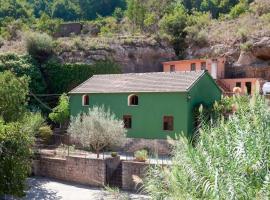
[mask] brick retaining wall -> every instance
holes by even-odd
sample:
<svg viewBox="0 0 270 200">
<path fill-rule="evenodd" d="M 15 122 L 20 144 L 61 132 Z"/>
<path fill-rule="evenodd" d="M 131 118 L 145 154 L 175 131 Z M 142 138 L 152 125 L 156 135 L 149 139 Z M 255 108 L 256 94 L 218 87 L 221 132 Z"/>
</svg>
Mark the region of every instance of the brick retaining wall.
<svg viewBox="0 0 270 200">
<path fill-rule="evenodd" d="M 150 151 L 159 155 L 169 155 L 171 151 L 171 146 L 167 140 L 163 139 L 151 139 L 133 138 L 128 138 L 127 137 L 126 142 L 124 149 L 127 152 L 134 152 L 138 150 L 144 149 L 148 149 Z"/>
<path fill-rule="evenodd" d="M 136 188 L 136 184 L 134 181 L 132 176 L 134 175 L 139 177 L 142 179 L 144 178 L 147 172 L 147 170 L 151 165 L 152 164 L 142 162 L 128 161 L 123 161 L 122 164 L 122 185 L 123 189 L 130 190 L 138 190 L 140 186 L 138 184 Z"/>
<path fill-rule="evenodd" d="M 67 156 L 66 159 L 54 158 L 50 158 L 48 157 L 33 161 L 33 171 L 34 175 L 40 176 L 44 176 L 62 180 L 68 181 L 94 186 L 104 186 L 106 183 L 106 163 L 110 163 L 110 170 L 114 170 L 117 166 L 120 161 L 119 157 L 114 158 L 100 159 L 87 158 L 75 157 Z"/>
</svg>

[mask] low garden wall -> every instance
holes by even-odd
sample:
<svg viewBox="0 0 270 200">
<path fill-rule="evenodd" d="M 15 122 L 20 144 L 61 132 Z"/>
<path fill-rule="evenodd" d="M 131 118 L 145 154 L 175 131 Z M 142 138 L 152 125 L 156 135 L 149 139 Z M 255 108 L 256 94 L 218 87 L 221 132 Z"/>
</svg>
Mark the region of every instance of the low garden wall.
<svg viewBox="0 0 270 200">
<path fill-rule="evenodd" d="M 129 152 L 134 152 L 138 150 L 144 149 L 148 149 L 151 152 L 155 153 L 159 155 L 169 155 L 171 152 L 171 146 L 167 140 L 163 139 L 151 139 L 133 138 L 127 138 L 126 141 L 126 143 L 124 147 L 124 151 Z"/>
<path fill-rule="evenodd" d="M 104 186 L 106 183 L 106 166 L 110 170 L 114 170 L 120 162 L 120 157 L 102 159 L 98 159 L 77 157 L 68 156 L 64 159 L 47 157 L 43 157 L 38 160 L 33 160 L 33 174 L 37 176 L 44 176 L 62 180 L 68 181 L 94 186 Z"/>
<path fill-rule="evenodd" d="M 122 161 L 122 185 L 123 189 L 127 190 L 140 191 L 142 184 L 143 183 L 139 183 L 134 180 L 134 176 L 137 177 L 142 180 L 146 177 L 147 173 L 147 170 L 151 167 L 153 167 L 157 164 L 153 164 L 145 162 L 127 161 Z M 168 165 L 161 165 L 164 167 Z"/>
</svg>

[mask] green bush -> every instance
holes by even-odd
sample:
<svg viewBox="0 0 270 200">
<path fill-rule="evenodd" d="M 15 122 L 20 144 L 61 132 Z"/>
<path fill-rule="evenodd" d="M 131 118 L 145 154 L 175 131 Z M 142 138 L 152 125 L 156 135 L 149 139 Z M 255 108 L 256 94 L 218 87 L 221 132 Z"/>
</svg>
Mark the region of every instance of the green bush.
<svg viewBox="0 0 270 200">
<path fill-rule="evenodd" d="M 246 52 L 250 50 L 251 50 L 252 46 L 253 46 L 252 42 L 248 41 L 247 42 L 240 44 L 240 48 L 241 50 Z"/>
<path fill-rule="evenodd" d="M 26 38 L 26 45 L 28 53 L 34 58 L 38 61 L 41 62 L 45 61 L 46 59 L 52 55 L 53 51 L 53 41 L 51 37 L 48 34 L 44 33 L 40 33 L 34 32 L 32 33 L 27 33 Z"/>
<path fill-rule="evenodd" d="M 199 132 L 197 145 L 193 146 L 187 138 L 183 136 L 179 138 L 175 145 L 173 161 L 174 165 L 164 168 L 154 168 L 149 171 L 149 175 L 145 183 L 145 188 L 154 199 L 238 199 L 268 199 L 270 192 L 270 176 L 269 169 L 270 151 L 269 147 L 270 143 L 270 125 L 270 113 L 265 100 L 262 96 L 255 95 L 250 99 L 243 99 L 237 96 L 232 97 L 233 101 L 238 104 L 238 109 L 226 119 L 220 117 L 216 123 L 208 123 L 204 122 Z"/>
<path fill-rule="evenodd" d="M 14 53 L 7 53 L 3 54 L 0 54 L 0 72 L 2 72 L 6 70 L 10 70 L 20 77 L 25 75 L 29 77 L 30 78 L 29 83 L 29 87 L 31 91 L 38 94 L 42 94 L 45 93 L 46 85 L 44 79 L 36 61 L 28 55 L 18 55 Z"/>
<path fill-rule="evenodd" d="M 24 114 L 26 110 L 27 100 L 27 96 L 29 92 L 28 87 L 28 80 L 25 76 L 23 77 L 17 78 L 14 74 L 9 71 L 4 71 L 6 72 L 0 73 L 0 115 L 3 119 L 6 122 L 15 121 L 23 117 Z"/>
<path fill-rule="evenodd" d="M 113 157 L 117 157 L 118 155 L 118 153 L 116 152 L 111 152 L 111 156 Z"/>
<path fill-rule="evenodd" d="M 21 121 L 17 122 L 5 123 L 0 120 L 0 175 L 0 197 L 6 195 L 23 196 L 26 189 L 26 179 L 30 173 L 31 167 L 32 146 L 34 142 L 34 135 L 35 129 L 38 129 L 38 123 L 37 122 L 40 115 L 32 114 L 27 114 L 27 117 Z"/>
<path fill-rule="evenodd" d="M 69 107 L 69 99 L 67 95 L 66 94 L 62 94 L 59 99 L 59 103 L 58 104 L 53 110 L 53 112 L 49 114 L 49 117 L 53 122 L 61 124 L 60 125 L 60 126 L 66 122 L 67 122 L 70 116 Z"/>
<path fill-rule="evenodd" d="M 134 156 L 136 161 L 143 162 L 145 162 L 148 158 L 148 154 L 147 150 L 139 150 L 135 152 L 134 151 Z"/>
<path fill-rule="evenodd" d="M 242 1 L 233 7 L 230 12 L 229 15 L 232 19 L 239 17 L 239 16 L 247 11 L 248 11 L 249 6 L 247 1 L 244 0 Z"/>
<path fill-rule="evenodd" d="M 39 131 L 39 136 L 43 141 L 47 143 L 50 140 L 53 133 L 50 126 L 43 126 L 39 128 L 38 133 Z"/>
</svg>

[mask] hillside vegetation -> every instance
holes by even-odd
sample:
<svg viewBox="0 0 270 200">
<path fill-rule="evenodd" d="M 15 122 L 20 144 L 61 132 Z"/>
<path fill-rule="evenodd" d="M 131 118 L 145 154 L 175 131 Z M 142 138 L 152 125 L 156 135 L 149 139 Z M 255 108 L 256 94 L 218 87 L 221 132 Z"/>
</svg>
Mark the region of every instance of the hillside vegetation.
<svg viewBox="0 0 270 200">
<path fill-rule="evenodd" d="M 55 0 L 45 1 L 23 0 L 1 0 L 0 17 L 0 46 L 4 44 L 4 40 L 15 40 L 22 37 L 22 32 L 32 31 L 45 32 L 53 36 L 57 32 L 59 24 L 64 22 L 77 21 L 89 26 L 91 30 L 83 29 L 83 34 L 89 35 L 93 29 L 98 36 L 113 37 L 116 35 L 153 35 L 161 39 L 168 39 L 174 47 L 176 55 L 180 57 L 184 57 L 184 50 L 192 43 L 203 45 L 210 42 L 223 39 L 224 31 L 220 34 L 219 30 L 224 28 L 232 33 L 227 38 L 234 38 L 236 33 L 241 35 L 250 32 L 247 30 L 241 30 L 239 34 L 237 29 L 244 28 L 244 22 L 250 19 L 237 19 L 243 15 L 250 15 L 255 17 L 254 22 L 263 26 L 267 23 L 269 16 L 262 16 L 268 13 L 267 7 L 269 3 L 267 0 L 256 0 L 256 7 L 252 0 L 205 0 L 201 1 L 193 0 L 134 0 L 98 1 L 88 0 L 84 1 L 76 0 Z M 232 23 L 231 27 L 223 27 Z M 233 23 L 239 21 L 239 23 Z"/>
</svg>

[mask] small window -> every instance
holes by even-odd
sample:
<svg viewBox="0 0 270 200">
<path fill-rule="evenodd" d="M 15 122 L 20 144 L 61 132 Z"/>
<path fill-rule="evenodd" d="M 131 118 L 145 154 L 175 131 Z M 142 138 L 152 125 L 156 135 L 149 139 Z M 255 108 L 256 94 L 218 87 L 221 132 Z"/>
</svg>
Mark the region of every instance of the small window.
<svg viewBox="0 0 270 200">
<path fill-rule="evenodd" d="M 206 62 L 202 62 L 201 65 L 201 70 L 206 70 Z"/>
<path fill-rule="evenodd" d="M 197 64 L 193 63 L 191 65 L 191 71 L 195 71 L 196 69 L 196 65 Z"/>
<path fill-rule="evenodd" d="M 237 87 L 241 88 L 241 82 L 236 82 L 236 87 Z"/>
<path fill-rule="evenodd" d="M 175 72 L 175 65 L 170 65 L 170 72 Z"/>
<path fill-rule="evenodd" d="M 87 95 L 83 95 L 82 98 L 82 105 L 84 106 L 88 106 L 89 104 L 89 96 Z"/>
<path fill-rule="evenodd" d="M 164 116 L 163 119 L 163 130 L 168 131 L 173 131 L 174 129 L 174 120 L 173 116 Z"/>
<path fill-rule="evenodd" d="M 132 117 L 129 115 L 125 115 L 123 116 L 124 128 L 129 129 L 133 128 L 132 127 Z"/>
<path fill-rule="evenodd" d="M 131 106 L 135 106 L 139 104 L 139 100 L 137 95 L 130 95 L 128 98 L 128 105 Z"/>
</svg>

